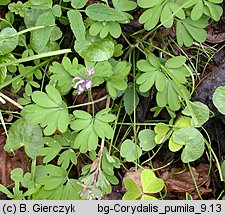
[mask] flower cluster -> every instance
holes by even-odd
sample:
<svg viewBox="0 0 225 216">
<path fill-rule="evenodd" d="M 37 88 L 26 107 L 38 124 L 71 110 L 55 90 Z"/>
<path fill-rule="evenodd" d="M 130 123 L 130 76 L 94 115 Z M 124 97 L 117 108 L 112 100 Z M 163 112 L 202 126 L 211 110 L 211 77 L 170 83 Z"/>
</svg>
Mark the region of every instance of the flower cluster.
<svg viewBox="0 0 225 216">
<path fill-rule="evenodd" d="M 89 68 L 88 70 L 87 68 L 85 72 L 88 78 L 78 77 L 74 77 L 72 81 L 73 83 L 76 82 L 76 83 L 73 88 L 77 89 L 77 93 L 78 95 L 82 93 L 84 91 L 91 88 L 92 84 L 92 80 L 91 75 L 95 74 L 94 73 L 94 68 Z"/>
</svg>

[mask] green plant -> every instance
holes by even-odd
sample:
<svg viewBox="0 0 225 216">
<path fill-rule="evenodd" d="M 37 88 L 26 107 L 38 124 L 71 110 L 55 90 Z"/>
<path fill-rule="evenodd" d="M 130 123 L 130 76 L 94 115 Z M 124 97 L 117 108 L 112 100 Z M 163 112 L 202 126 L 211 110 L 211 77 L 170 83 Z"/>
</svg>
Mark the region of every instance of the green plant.
<svg viewBox="0 0 225 216">
<path fill-rule="evenodd" d="M 156 200 L 158 199 L 154 196 L 148 194 L 152 194 L 160 192 L 163 189 L 165 185 L 162 179 L 156 177 L 153 171 L 152 170 L 144 169 L 141 174 L 141 184 L 142 188 L 138 188 L 140 187 L 131 179 L 126 179 L 124 184 L 127 190 L 123 197 L 123 200 L 134 200 L 138 199 L 145 200 Z"/>
<path fill-rule="evenodd" d="M 143 170 L 140 177 L 141 187 L 131 179 L 127 179 L 124 184 L 127 191 L 123 196 L 123 200 L 147 200 L 152 199 L 163 198 L 161 192 L 166 185 L 163 180 L 155 176 L 153 159 L 157 157 L 163 145 L 168 145 L 168 149 L 176 155 L 177 161 L 189 165 L 201 158 L 206 151 L 210 164 L 215 161 L 221 182 L 224 180 L 224 163 L 220 164 L 204 126 L 211 117 L 209 107 L 198 101 L 190 101 L 195 88 L 195 80 L 201 70 L 198 60 L 204 53 L 209 54 L 202 45 L 207 37 L 206 28 L 211 20 L 218 21 L 222 13 L 221 0 L 190 0 L 186 1 L 170 0 L 138 0 L 137 4 L 131 0 L 104 0 L 96 3 L 86 0 L 29 0 L 16 2 L 5 0 L 0 3 L 4 9 L 0 19 L 0 90 L 7 89 L 20 97 L 17 102 L 0 92 L 0 103 L 10 102 L 22 111 L 0 110 L 0 119 L 7 137 L 4 150 L 10 154 L 22 148 L 27 156 L 27 171 L 17 168 L 11 171 L 12 184 L 7 187 L 0 184 L 0 191 L 6 194 L 9 199 L 50 199 L 72 200 L 81 199 L 100 199 L 114 190 L 113 186 L 119 184 L 124 173 L 128 172 L 127 167 L 134 166 Z M 220 113 L 225 114 L 224 105 L 224 87 L 219 87 L 213 95 L 213 102 Z M 167 38 L 157 29 L 166 28 L 176 32 L 176 43 L 172 36 Z M 38 156 L 43 158 L 42 164 L 37 165 Z M 13 122 L 6 122 L 6 115 L 11 117 Z M 186 193 L 186 199 L 192 199 L 192 195 Z M 136 13 L 141 8 L 142 14 Z M 190 47 L 186 50 L 183 46 Z"/>
<path fill-rule="evenodd" d="M 190 71 L 192 70 L 185 65 L 186 58 L 183 56 L 174 57 L 168 60 L 162 59 L 157 58 L 153 53 L 149 53 L 147 59 L 148 60 L 139 60 L 137 63 L 137 68 L 144 73 L 139 76 L 136 81 L 139 86 L 139 90 L 142 92 L 146 92 L 150 90 L 155 83 L 157 93 L 156 98 L 158 107 L 165 107 L 168 105 L 171 110 L 174 111 L 181 109 L 181 99 L 188 100 L 190 99 L 190 94 L 185 85 L 187 82 L 187 77 L 191 76 Z"/>
<path fill-rule="evenodd" d="M 222 8 L 217 4 L 222 3 L 222 0 L 200 0 L 198 1 L 194 0 L 190 0 L 183 2 L 179 1 L 165 0 L 156 1 L 138 0 L 138 5 L 143 8 L 148 8 L 140 17 L 138 22 L 143 23 L 146 30 L 151 30 L 156 27 L 159 22 L 167 28 L 171 28 L 175 23 L 176 27 L 176 35 L 179 46 L 181 46 L 184 44 L 187 46 L 191 46 L 194 40 L 199 42 L 203 42 L 207 39 L 207 34 L 204 29 L 208 24 L 208 19 L 211 18 L 218 21 L 222 13 Z"/>
</svg>

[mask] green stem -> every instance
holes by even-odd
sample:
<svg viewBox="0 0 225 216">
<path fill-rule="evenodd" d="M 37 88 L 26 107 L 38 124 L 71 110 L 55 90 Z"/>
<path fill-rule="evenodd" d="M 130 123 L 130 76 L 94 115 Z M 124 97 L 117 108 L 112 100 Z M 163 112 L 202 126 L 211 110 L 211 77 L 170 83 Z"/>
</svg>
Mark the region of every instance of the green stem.
<svg viewBox="0 0 225 216">
<path fill-rule="evenodd" d="M 192 107 L 190 102 L 185 92 L 182 87 L 182 83 L 181 85 L 180 83 L 177 79 L 167 68 L 162 65 L 161 66 L 161 67 L 171 78 L 176 84 L 178 86 L 181 93 L 181 95 L 185 101 L 191 115 L 195 125 L 198 125 L 198 121 Z"/>
<path fill-rule="evenodd" d="M 38 65 L 34 66 L 32 69 L 28 70 L 24 73 L 17 76 L 7 81 L 0 85 L 0 89 L 2 89 L 14 82 L 23 77 L 26 76 L 31 73 L 35 70 L 43 66 L 49 62 L 49 61 L 53 59 L 49 59 L 49 60 L 43 62 Z"/>
<path fill-rule="evenodd" d="M 189 170 L 192 177 L 195 188 L 198 195 L 201 200 L 202 200 L 202 198 L 200 192 L 198 188 L 198 186 L 193 173 L 192 169 L 190 165 L 190 163 L 188 163 Z"/>
<path fill-rule="evenodd" d="M 54 56 L 56 56 L 70 52 L 71 52 L 71 49 L 62 49 L 64 50 L 60 50 L 48 52 L 35 55 L 24 58 L 11 61 L 3 63 L 0 64 L 0 68 L 2 67 L 6 67 L 8 66 L 22 63 L 35 60 L 42 58 Z"/>
<path fill-rule="evenodd" d="M 211 152 L 212 153 L 217 165 L 218 173 L 219 171 L 220 180 L 223 182 L 224 181 L 222 172 L 219 161 L 213 149 L 210 144 L 209 144 L 207 140 L 205 140 L 205 142 L 207 146 Z"/>
<path fill-rule="evenodd" d="M 115 141 L 114 138 L 116 130 L 117 126 L 116 128 L 118 122 L 121 110 L 122 104 L 121 102 L 117 113 L 117 117 L 114 123 L 113 136 L 113 137 L 110 142 L 109 149 L 109 153 L 111 156 L 111 152 L 113 143 L 114 140 L 116 143 L 117 138 Z"/>
</svg>

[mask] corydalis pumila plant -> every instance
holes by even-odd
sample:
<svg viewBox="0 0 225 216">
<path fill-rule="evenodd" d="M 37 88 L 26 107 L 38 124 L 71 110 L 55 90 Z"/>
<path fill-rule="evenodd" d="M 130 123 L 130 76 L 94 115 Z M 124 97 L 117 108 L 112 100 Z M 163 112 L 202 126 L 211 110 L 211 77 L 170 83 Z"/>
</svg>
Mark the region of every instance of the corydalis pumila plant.
<svg viewBox="0 0 225 216">
<path fill-rule="evenodd" d="M 77 93 L 78 95 L 85 91 L 86 90 L 90 89 L 92 85 L 92 79 L 91 75 L 93 75 L 95 71 L 94 72 L 94 68 L 88 68 L 90 69 L 86 69 L 85 74 L 86 77 L 74 77 L 72 81 L 73 83 L 76 82 L 73 88 L 77 89 Z"/>
</svg>

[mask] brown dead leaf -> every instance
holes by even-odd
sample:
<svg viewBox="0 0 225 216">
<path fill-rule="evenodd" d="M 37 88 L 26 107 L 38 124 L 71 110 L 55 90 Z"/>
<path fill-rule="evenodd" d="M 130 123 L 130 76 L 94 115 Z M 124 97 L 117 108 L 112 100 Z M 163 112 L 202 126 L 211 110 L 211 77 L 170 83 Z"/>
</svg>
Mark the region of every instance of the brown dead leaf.
<svg viewBox="0 0 225 216">
<path fill-rule="evenodd" d="M 208 31 L 208 36 L 206 40 L 208 42 L 215 44 L 221 43 L 225 41 L 225 32 L 218 32 L 214 31 L 211 27 Z"/>
<path fill-rule="evenodd" d="M 189 192 L 188 193 L 195 199 L 199 198 L 198 197 L 192 177 L 190 172 L 187 168 L 186 170 L 181 168 L 173 168 L 169 171 L 164 171 L 166 172 L 161 173 L 161 178 L 164 180 L 167 187 L 168 192 L 183 193 Z M 209 187 L 210 183 L 210 178 L 208 175 L 209 166 L 208 164 L 204 164 L 200 163 L 196 168 L 192 167 L 192 171 L 196 182 L 200 191 L 201 195 L 204 195 L 212 191 Z"/>
<path fill-rule="evenodd" d="M 0 183 L 6 186 L 10 185 L 12 182 L 10 178 L 10 173 L 12 169 L 20 167 L 21 168 L 26 172 L 27 171 L 27 167 L 26 165 L 27 159 L 23 149 L 21 149 L 17 150 L 13 155 L 12 153 L 8 154 L 8 153 L 4 151 L 3 147 L 5 143 L 6 139 L 6 137 L 2 128 L 0 128 Z"/>
<path fill-rule="evenodd" d="M 127 172 L 124 176 L 122 186 L 122 190 L 124 191 L 126 190 L 124 186 L 124 184 L 125 180 L 130 178 L 137 184 L 139 188 L 142 188 L 141 179 L 141 174 L 143 170 L 144 169 L 138 168 L 135 172 L 135 168 L 133 166 L 130 170 L 130 172 Z"/>
</svg>

